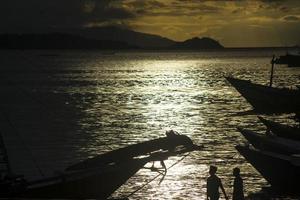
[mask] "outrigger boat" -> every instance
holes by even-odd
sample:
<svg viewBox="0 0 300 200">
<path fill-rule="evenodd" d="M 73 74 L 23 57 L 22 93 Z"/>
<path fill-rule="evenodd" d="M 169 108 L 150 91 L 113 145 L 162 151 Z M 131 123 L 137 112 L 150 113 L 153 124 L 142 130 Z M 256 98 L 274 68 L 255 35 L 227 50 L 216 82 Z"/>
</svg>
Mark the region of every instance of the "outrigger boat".
<svg viewBox="0 0 300 200">
<path fill-rule="evenodd" d="M 300 128 L 298 127 L 294 127 L 287 125 L 286 125 L 272 121 L 265 119 L 261 117 L 258 117 L 263 124 L 264 122 L 264 124 L 273 134 L 283 138 L 300 141 Z"/>
<path fill-rule="evenodd" d="M 252 83 L 251 81 L 243 80 L 238 79 L 230 77 L 225 77 L 236 89 L 253 107 L 256 113 L 267 114 L 293 113 L 296 113 L 300 111 L 300 92 L 298 89 L 278 88 Z"/>
<path fill-rule="evenodd" d="M 250 130 L 239 128 L 238 129 L 245 138 L 256 148 L 262 150 L 270 151 L 288 155 L 300 153 L 300 142 L 295 141 L 275 136 L 276 135 L 262 135 Z"/>
<path fill-rule="evenodd" d="M 169 157 L 179 155 L 188 152 L 201 149 L 201 147 L 194 144 L 191 139 L 186 136 L 177 134 L 173 132 L 169 132 L 167 136 L 160 138 L 136 144 L 109 152 L 81 162 L 67 168 L 61 175 L 29 182 L 21 178 L 15 178 L 4 180 L 1 183 L 0 197 L 15 198 L 21 197 L 22 198 L 90 198 L 105 199 L 107 198 L 148 162 L 160 161 L 161 163 Z"/>
<path fill-rule="evenodd" d="M 250 148 L 249 146 L 241 146 L 239 145 L 235 147 L 239 153 L 248 161 L 249 161 L 254 168 L 270 183 L 272 187 L 277 193 L 291 194 L 299 194 L 300 192 L 299 188 L 300 172 L 300 156 L 289 156 L 267 151 L 264 151 Z"/>
</svg>

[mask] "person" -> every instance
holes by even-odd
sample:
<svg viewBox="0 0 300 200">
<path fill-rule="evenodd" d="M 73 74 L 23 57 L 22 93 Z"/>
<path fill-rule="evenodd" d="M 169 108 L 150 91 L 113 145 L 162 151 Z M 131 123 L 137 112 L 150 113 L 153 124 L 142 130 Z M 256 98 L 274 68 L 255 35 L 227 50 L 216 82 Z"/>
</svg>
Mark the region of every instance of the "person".
<svg viewBox="0 0 300 200">
<path fill-rule="evenodd" d="M 240 169 L 236 167 L 236 168 L 233 169 L 233 175 L 235 178 L 234 177 L 233 189 L 233 193 L 232 200 L 244 200 L 245 198 L 244 199 L 243 185 L 243 181 L 240 175 Z"/>
<path fill-rule="evenodd" d="M 220 187 L 224 195 L 226 200 L 228 200 L 228 198 L 226 194 L 225 190 L 223 186 L 220 178 L 216 175 L 217 169 L 217 167 L 215 166 L 210 166 L 209 173 L 210 175 L 207 179 L 207 200 L 218 200 L 220 196 L 219 191 L 219 189 Z"/>
</svg>

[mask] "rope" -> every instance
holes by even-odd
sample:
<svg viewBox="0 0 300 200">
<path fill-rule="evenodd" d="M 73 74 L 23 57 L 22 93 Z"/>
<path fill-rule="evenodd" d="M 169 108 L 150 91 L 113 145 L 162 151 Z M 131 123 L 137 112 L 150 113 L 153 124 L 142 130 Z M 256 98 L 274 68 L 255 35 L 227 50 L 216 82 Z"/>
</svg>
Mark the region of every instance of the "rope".
<svg viewBox="0 0 300 200">
<path fill-rule="evenodd" d="M 151 179 L 139 188 L 135 190 L 125 197 L 126 198 L 128 198 L 133 195 L 137 192 L 144 188 L 144 187 L 152 182 L 160 176 L 164 174 L 160 173 L 159 174 L 155 176 L 155 177 Z M 179 160 L 174 163 L 169 167 L 166 169 L 168 170 L 179 163 L 180 162 L 186 157 L 190 154 L 189 153 L 185 155 Z"/>
</svg>

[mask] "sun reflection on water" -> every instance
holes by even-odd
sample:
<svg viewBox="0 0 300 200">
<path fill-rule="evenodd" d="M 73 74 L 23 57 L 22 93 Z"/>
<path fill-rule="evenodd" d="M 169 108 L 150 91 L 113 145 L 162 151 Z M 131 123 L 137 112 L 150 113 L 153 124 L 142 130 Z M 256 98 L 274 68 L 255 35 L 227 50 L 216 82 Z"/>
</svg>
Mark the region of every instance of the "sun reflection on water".
<svg viewBox="0 0 300 200">
<path fill-rule="evenodd" d="M 54 129 L 54 134 L 43 134 L 43 141 L 52 141 L 47 148 L 38 144 L 32 144 L 37 160 L 43 160 L 43 168 L 51 166 L 50 170 L 59 169 L 68 164 L 102 153 L 132 144 L 164 136 L 167 129 L 174 129 L 180 133 L 188 135 L 196 144 L 201 144 L 205 147 L 202 151 L 190 153 L 184 160 L 168 170 L 166 177 L 160 185 L 159 178 L 132 195 L 130 199 L 204 199 L 206 178 L 208 174 L 208 165 L 213 164 L 219 166 L 218 175 L 223 179 L 226 190 L 231 191 L 232 176 L 231 171 L 234 166 L 239 166 L 245 181 L 245 190 L 246 194 L 257 191 L 266 184 L 265 180 L 241 157 L 237 155 L 234 145 L 245 142 L 241 135 L 237 132 L 236 127 L 241 126 L 263 131 L 264 127 L 259 122 L 256 116 L 240 116 L 235 113 L 252 108 L 225 80 L 224 76 L 229 74 L 263 84 L 269 80 L 269 51 L 262 56 L 262 52 L 257 52 L 249 56 L 249 52 L 244 53 L 234 52 L 228 53 L 224 52 L 152 53 L 131 53 L 121 52 L 111 56 L 102 56 L 97 52 L 72 52 L 64 56 L 65 52 L 60 56 L 40 61 L 46 65 L 48 72 L 22 74 L 14 72 L 14 77 L 22 82 L 30 81 L 34 82 L 32 90 L 53 95 L 50 102 L 46 96 L 46 102 L 54 103 L 61 106 L 59 111 L 70 115 L 55 115 L 55 120 L 59 121 L 66 126 L 67 122 L 65 116 L 69 116 L 74 125 L 70 129 L 65 131 Z M 143 168 L 113 195 L 117 196 L 127 194 L 142 186 L 156 174 Z M 286 68 L 278 68 L 274 85 L 280 85 L 291 86 L 297 83 L 300 71 L 291 72 Z M 171 157 L 166 163 L 167 167 L 178 161 L 181 157 Z M 15 63 L 15 67 L 31 68 L 20 63 Z M 24 117 L 17 116 L 25 125 L 27 118 L 26 114 Z M 26 131 L 29 136 L 23 138 L 38 138 L 30 137 L 32 126 Z M 61 99 L 69 103 L 61 104 Z M 286 115 L 277 120 L 284 120 Z M 57 151 L 63 146 L 63 151 Z M 13 61 L 17 60 L 13 54 Z M 45 154 L 52 155 L 46 158 Z"/>
</svg>

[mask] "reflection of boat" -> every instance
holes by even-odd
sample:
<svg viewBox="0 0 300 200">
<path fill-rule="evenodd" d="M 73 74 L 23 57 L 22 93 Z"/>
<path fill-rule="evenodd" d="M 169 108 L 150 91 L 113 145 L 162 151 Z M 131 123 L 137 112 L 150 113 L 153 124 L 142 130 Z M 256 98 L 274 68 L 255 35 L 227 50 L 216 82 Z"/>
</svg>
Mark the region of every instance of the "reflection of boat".
<svg viewBox="0 0 300 200">
<path fill-rule="evenodd" d="M 300 158 L 296 156 L 288 156 L 266 151 L 261 151 L 242 146 L 236 146 L 236 148 L 241 155 L 248 161 L 249 161 L 258 172 L 271 184 L 272 188 L 274 188 L 276 192 L 281 192 L 285 193 L 298 194 L 300 193 L 299 187 L 300 173 L 300 166 L 299 164 Z"/>
<path fill-rule="evenodd" d="M 15 197 L 38 198 L 92 198 L 103 199 L 107 198 L 133 175 L 147 163 L 153 161 L 160 161 L 162 162 L 170 156 L 175 156 L 187 152 L 199 149 L 199 147 L 193 144 L 191 140 L 186 136 L 174 134 L 174 135 L 165 137 L 130 146 L 103 154 L 93 159 L 89 159 L 71 167 L 68 170 L 57 176 L 29 182 L 22 180 L 12 179 L 8 182 L 2 182 L 1 185 L 7 189 L 5 190 L 0 190 L 0 197 Z"/>
<path fill-rule="evenodd" d="M 300 142 L 295 142 L 297 141 L 290 140 L 275 136 L 267 135 L 262 135 L 252 131 L 240 128 L 238 128 L 238 129 L 247 140 L 256 148 L 261 150 L 265 150 L 279 153 L 284 154 L 291 154 L 300 153 Z"/>
<path fill-rule="evenodd" d="M 276 88 L 262 85 L 253 83 L 249 81 L 243 80 L 238 79 L 230 77 L 225 77 L 236 89 L 253 107 L 255 112 L 260 113 L 270 114 L 277 113 L 275 114 L 282 113 L 292 113 L 300 111 L 300 91 L 298 90 L 283 88 Z"/>
<path fill-rule="evenodd" d="M 296 127 L 294 127 L 282 124 L 268 120 L 265 119 L 261 117 L 259 117 L 259 118 L 270 131 L 274 134 L 280 137 L 281 137 L 294 140 L 300 141 L 300 128 Z"/>
<path fill-rule="evenodd" d="M 289 66 L 287 67 L 300 67 L 300 55 L 293 54 L 287 53 L 287 54 L 283 56 L 279 56 L 281 57 L 275 59 L 274 62 L 276 64 L 285 64 Z"/>
</svg>

